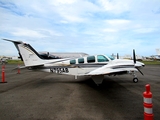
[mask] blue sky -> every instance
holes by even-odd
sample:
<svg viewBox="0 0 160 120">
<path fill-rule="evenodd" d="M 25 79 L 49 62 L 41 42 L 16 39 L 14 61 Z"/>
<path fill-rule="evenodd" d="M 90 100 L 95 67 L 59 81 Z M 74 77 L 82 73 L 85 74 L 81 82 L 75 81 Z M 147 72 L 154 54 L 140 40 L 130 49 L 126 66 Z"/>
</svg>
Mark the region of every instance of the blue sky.
<svg viewBox="0 0 160 120">
<path fill-rule="evenodd" d="M 3 38 L 17 40 L 21 40 L 32 45 L 37 51 L 64 52 L 84 52 L 90 54 L 116 54 L 117 52 L 121 55 L 132 54 L 132 50 L 136 48 L 136 53 L 139 55 L 148 56 L 156 54 L 155 48 L 160 48 L 160 0 L 25 0 L 0 0 L 0 38 Z M 17 51 L 12 43 L 6 41 L 0 40 L 0 55 L 18 55 Z"/>
</svg>

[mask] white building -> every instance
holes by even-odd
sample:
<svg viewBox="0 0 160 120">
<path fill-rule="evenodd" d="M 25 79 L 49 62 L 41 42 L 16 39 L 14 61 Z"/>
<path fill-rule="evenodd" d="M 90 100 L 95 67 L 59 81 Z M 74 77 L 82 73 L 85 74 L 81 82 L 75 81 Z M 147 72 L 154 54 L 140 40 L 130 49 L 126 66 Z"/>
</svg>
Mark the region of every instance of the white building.
<svg viewBox="0 0 160 120">
<path fill-rule="evenodd" d="M 19 60 L 18 56 L 12 56 L 11 59 L 14 60 Z"/>
</svg>

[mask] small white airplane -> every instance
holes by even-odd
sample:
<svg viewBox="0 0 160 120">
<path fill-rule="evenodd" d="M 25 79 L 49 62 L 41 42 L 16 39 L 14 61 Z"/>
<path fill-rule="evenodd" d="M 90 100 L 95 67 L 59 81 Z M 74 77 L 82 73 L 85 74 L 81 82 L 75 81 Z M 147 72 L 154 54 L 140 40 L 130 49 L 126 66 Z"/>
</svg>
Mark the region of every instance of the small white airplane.
<svg viewBox="0 0 160 120">
<path fill-rule="evenodd" d="M 62 59 L 58 57 L 47 57 L 50 59 L 45 58 L 42 56 L 34 49 L 28 44 L 21 41 L 15 41 L 6 39 L 2 39 L 8 41 L 13 42 L 17 49 L 21 58 L 24 62 L 24 66 L 19 68 L 28 68 L 32 70 L 36 70 L 53 73 L 70 75 L 74 75 L 76 80 L 78 75 L 79 76 L 90 76 L 97 85 L 101 84 L 103 81 L 104 75 L 116 75 L 129 74 L 133 75 L 133 82 L 136 83 L 138 82 L 138 79 L 135 73 L 139 71 L 143 76 L 143 74 L 140 70 L 140 68 L 144 67 L 145 65 L 141 62 L 136 61 L 135 52 L 133 49 L 133 60 L 117 59 L 112 58 L 114 57 L 104 55 L 100 55 L 86 56 L 78 58 L 64 58 Z M 119 58 L 118 55 L 117 58 Z"/>
</svg>

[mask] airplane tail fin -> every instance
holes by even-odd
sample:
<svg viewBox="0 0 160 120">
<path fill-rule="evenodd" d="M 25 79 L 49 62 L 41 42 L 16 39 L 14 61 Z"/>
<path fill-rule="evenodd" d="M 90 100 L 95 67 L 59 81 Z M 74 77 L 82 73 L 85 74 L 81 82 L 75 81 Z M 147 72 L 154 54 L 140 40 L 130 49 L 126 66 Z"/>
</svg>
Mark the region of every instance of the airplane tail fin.
<svg viewBox="0 0 160 120">
<path fill-rule="evenodd" d="M 18 51 L 19 54 L 22 61 L 24 62 L 25 66 L 33 66 L 40 65 L 44 64 L 44 62 L 43 58 L 39 55 L 37 51 L 32 48 L 33 47 L 28 44 L 24 43 L 21 41 L 15 41 L 6 39 L 2 39 L 8 41 L 13 42 Z"/>
</svg>

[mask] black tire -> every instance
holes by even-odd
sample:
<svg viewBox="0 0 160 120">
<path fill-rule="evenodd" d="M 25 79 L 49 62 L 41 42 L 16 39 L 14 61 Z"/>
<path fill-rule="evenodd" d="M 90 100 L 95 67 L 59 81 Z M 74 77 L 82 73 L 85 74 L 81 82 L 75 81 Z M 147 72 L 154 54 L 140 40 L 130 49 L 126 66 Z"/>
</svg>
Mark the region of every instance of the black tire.
<svg viewBox="0 0 160 120">
<path fill-rule="evenodd" d="M 133 82 L 136 83 L 138 82 L 138 78 L 133 78 Z"/>
</svg>

